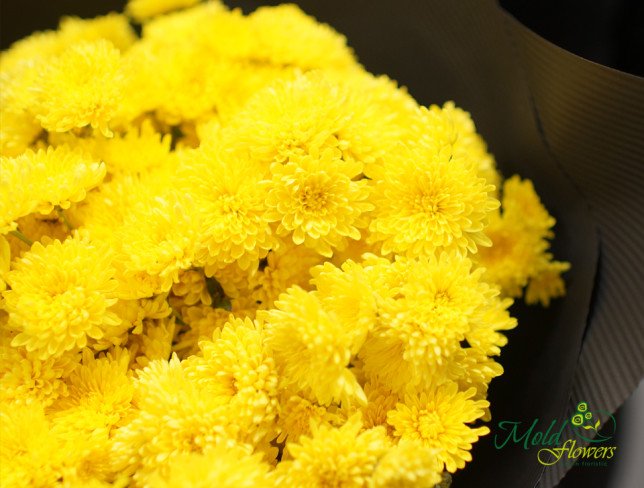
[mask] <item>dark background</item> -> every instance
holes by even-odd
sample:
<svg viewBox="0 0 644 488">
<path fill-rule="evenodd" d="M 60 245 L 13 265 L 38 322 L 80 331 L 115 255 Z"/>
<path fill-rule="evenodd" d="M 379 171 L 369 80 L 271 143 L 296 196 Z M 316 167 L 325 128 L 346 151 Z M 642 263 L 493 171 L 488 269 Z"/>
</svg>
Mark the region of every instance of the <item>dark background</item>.
<svg viewBox="0 0 644 488">
<path fill-rule="evenodd" d="M 561 1 L 507 0 L 500 3 L 522 23 L 553 43 L 589 60 L 644 77 L 644 1 L 624 0 L 565 0 Z M 97 2 L 78 0 L 56 0 L 47 2 L 42 0 L 0 0 L 0 43 L 3 50 L 13 42 L 34 31 L 55 28 L 61 15 L 93 16 L 122 9 L 126 2 L 117 0 L 104 0 Z M 421 96 L 426 76 L 437 77 L 426 68 L 415 64 L 416 52 L 384 53 L 399 64 L 393 69 L 375 54 L 364 49 L 368 44 L 360 44 L 355 36 L 358 57 L 364 61 L 368 69 L 377 72 L 390 72 L 410 87 L 412 94 L 417 94 L 423 103 L 444 101 L 434 99 L 429 95 Z M 580 469 L 572 470 L 559 486 L 563 488 L 588 487 L 607 487 L 612 474 L 610 469 Z M 477 113 L 472 104 L 474 119 L 480 122 L 481 131 L 502 163 L 510 159 L 511 150 L 502 146 L 489 112 Z M 532 338 L 526 334 L 529 323 L 524 328 L 510 332 L 510 345 L 504 353 L 504 360 L 510 364 L 515 360 L 519 360 L 528 348 L 516 347 Z M 348 35 L 350 44 L 359 29 L 370 27 L 368 13 L 364 22 L 356 27 L 353 23 L 354 34 L 345 27 L 349 17 L 339 10 L 332 15 L 338 20 L 331 23 Z M 533 310 L 526 314 L 536 318 L 535 325 L 548 324 L 548 312 L 538 319 L 539 314 Z M 513 371 L 508 369 L 504 378 L 506 386 L 512 384 Z M 496 395 L 503 384 L 497 382 L 492 385 L 491 396 Z M 244 6 L 258 5 L 265 2 L 243 1 Z M 472 483 L 459 483 L 460 476 L 456 476 L 455 486 L 468 486 Z M 449 86 L 442 87 L 438 81 L 439 91 L 450 92 Z M 617 425 L 625 426 L 618 414 Z M 236 5 L 236 1 L 229 1 L 229 5 Z M 377 5 L 379 0 L 372 0 L 372 4 Z M 523 316 L 519 309 L 515 315 Z M 516 378 L 517 385 L 523 378 Z M 350 11 L 354 5 L 346 5 Z"/>
</svg>

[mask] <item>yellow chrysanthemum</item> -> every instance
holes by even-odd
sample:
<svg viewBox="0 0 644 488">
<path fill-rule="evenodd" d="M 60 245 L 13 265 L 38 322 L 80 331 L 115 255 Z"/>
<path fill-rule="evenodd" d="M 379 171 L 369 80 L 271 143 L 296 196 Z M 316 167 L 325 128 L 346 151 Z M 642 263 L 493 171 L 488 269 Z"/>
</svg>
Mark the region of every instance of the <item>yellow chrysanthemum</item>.
<svg viewBox="0 0 644 488">
<path fill-rule="evenodd" d="M 203 273 L 195 269 L 184 270 L 179 273 L 179 281 L 172 286 L 172 292 L 173 296 L 181 298 L 181 305 L 186 306 L 191 306 L 197 304 L 202 304 L 208 306 L 212 304 L 212 297 L 208 289 L 208 282 Z M 182 307 L 174 307 L 179 309 Z"/>
<path fill-rule="evenodd" d="M 452 375 L 454 364 L 450 359 L 462 349 L 461 341 L 466 340 L 479 326 L 482 314 L 487 319 L 496 319 L 488 323 L 482 321 L 493 332 L 498 329 L 512 328 L 513 322 L 506 322 L 507 314 L 505 307 L 498 307 L 498 292 L 480 280 L 482 269 L 471 271 L 472 263 L 467 259 L 443 253 L 439 258 L 408 260 L 399 259 L 397 265 L 405 268 L 404 282 L 400 284 L 398 299 L 382 300 L 379 309 L 379 321 L 373 328 L 359 354 L 363 362 L 363 370 L 370 377 L 377 378 L 395 391 L 402 392 L 410 385 L 427 385 L 435 381 L 441 382 Z M 498 340 L 496 334 L 491 340 L 493 346 Z M 487 312 L 492 309 L 496 314 Z"/>
<path fill-rule="evenodd" d="M 222 132 L 222 138 L 228 149 L 243 154 L 247 154 L 263 168 L 267 168 L 273 163 L 285 163 L 292 160 L 296 161 L 306 154 L 314 154 L 318 157 L 323 156 L 327 148 L 345 150 L 351 145 L 348 141 L 339 139 L 338 135 L 344 127 L 349 124 L 352 113 L 348 108 L 350 96 L 349 91 L 339 84 L 327 80 L 322 73 L 316 72 L 309 75 L 301 75 L 291 79 L 281 80 L 255 94 L 234 117 Z"/>
<path fill-rule="evenodd" d="M 355 348 L 356 334 L 349 330 L 334 316 L 325 311 L 316 296 L 296 286 L 291 288 L 275 303 L 276 309 L 267 311 L 262 315 L 266 321 L 267 344 L 272 348 L 278 366 L 282 368 L 285 380 L 304 389 L 310 389 L 317 400 L 323 405 L 327 405 L 333 401 L 366 401 L 363 391 L 348 366 L 352 355 L 351 351 Z M 321 370 L 326 373 L 320 375 Z"/>
<path fill-rule="evenodd" d="M 264 333 L 261 327 L 249 319 L 233 319 L 220 330 L 215 331 L 212 340 L 200 342 L 201 355 L 192 357 L 186 360 L 184 367 L 189 377 L 198 383 L 206 395 L 211 395 L 230 407 L 235 413 L 235 420 L 251 442 L 256 443 L 268 433 L 277 413 L 277 390 L 278 376 L 273 359 L 263 345 Z"/>
<path fill-rule="evenodd" d="M 257 49 L 252 55 L 261 62 L 268 62 L 275 65 L 296 66 L 306 69 L 323 68 L 334 69 L 344 69 L 352 67 L 357 64 L 351 50 L 347 47 L 345 38 L 328 26 L 317 22 L 294 5 L 282 5 L 275 7 L 263 7 L 259 8 L 249 16 L 257 38 Z M 298 38 L 298 43 L 292 40 Z"/>
<path fill-rule="evenodd" d="M 56 438 L 50 434 L 49 422 L 45 416 L 42 405 L 35 403 L 17 408 L 13 405 L 2 402 L 0 406 L 0 459 L 0 477 L 3 487 L 19 488 L 26 486 L 53 486 L 62 474 L 62 466 L 64 458 L 70 454 L 61 450 Z"/>
<path fill-rule="evenodd" d="M 116 113 L 121 95 L 123 80 L 121 69 L 120 53 L 109 41 L 101 40 L 92 43 L 88 42 L 73 45 L 59 56 L 43 66 L 38 78 L 38 82 L 34 88 L 36 95 L 30 108 L 47 131 L 64 132 L 79 127 L 90 126 L 100 130 L 105 136 L 112 136 L 109 123 Z"/>
<path fill-rule="evenodd" d="M 84 347 L 93 339 L 101 339 L 111 327 L 118 326 L 120 319 L 109 309 L 116 301 L 114 294 L 118 283 L 113 279 L 114 269 L 111 264 L 111 254 L 105 246 L 91 242 L 85 238 L 77 236 L 62 242 L 54 241 L 46 247 L 36 242 L 30 251 L 15 263 L 15 269 L 7 274 L 7 281 L 12 289 L 5 292 L 6 306 L 9 316 L 9 326 L 18 332 L 12 342 L 12 346 L 25 346 L 27 351 L 35 353 L 38 358 L 45 359 L 51 356 L 59 356 L 66 351 Z"/>
<path fill-rule="evenodd" d="M 490 248 L 482 249 L 476 257 L 479 265 L 485 268 L 485 279 L 500 286 L 505 296 L 518 297 L 522 295 L 524 286 L 528 285 L 526 300 L 530 304 L 538 301 L 547 305 L 551 299 L 565 294 L 565 286 L 560 274 L 569 269 L 569 263 L 554 261 L 548 250 L 555 220 L 544 207 L 529 180 L 521 180 L 517 175 L 505 181 L 503 185 L 502 212 L 492 212 L 488 232 L 493 244 Z"/>
<path fill-rule="evenodd" d="M 95 359 L 92 352 L 85 348 L 82 357 L 82 364 L 66 379 L 69 386 L 68 395 L 55 402 L 49 410 L 53 430 L 66 437 L 73 437 L 79 435 L 97 435 L 109 436 L 110 432 L 124 422 L 128 414 L 133 394 L 132 379 L 127 375 L 129 358 L 127 352 L 119 354 L 115 357 L 109 356 Z"/>
<path fill-rule="evenodd" d="M 129 0 L 126 7 L 126 12 L 139 21 L 175 10 L 192 6 L 198 3 L 201 0 Z"/>
<path fill-rule="evenodd" d="M 46 486 L 78 487 L 93 486 L 102 487 L 109 486 L 105 482 L 116 477 L 108 464 L 109 442 L 104 436 L 87 436 L 83 433 L 66 438 L 53 429 L 41 406 L 35 403 L 19 408 L 2 403 L 0 409 L 0 478 L 3 487 Z"/>
<path fill-rule="evenodd" d="M 469 113 L 457 107 L 451 101 L 446 103 L 441 107 L 434 105 L 427 108 L 421 107 L 417 114 L 418 120 L 411 124 L 413 138 L 417 138 L 439 150 L 446 151 L 454 158 L 461 159 L 474 168 L 478 175 L 486 180 L 488 184 L 494 185 L 495 190 L 499 190 L 500 178 L 493 156 L 487 152 L 486 144 L 477 132 Z"/>
<path fill-rule="evenodd" d="M 275 442 L 281 443 L 287 440 L 290 442 L 297 442 L 301 435 L 309 435 L 311 431 L 311 425 L 319 425 L 326 424 L 334 426 L 339 426 L 343 424 L 345 419 L 336 406 L 321 406 L 316 402 L 295 392 L 298 390 L 287 389 L 281 393 L 280 402 L 280 412 L 277 421 L 277 426 L 280 432 Z M 284 452 L 283 456 L 289 456 L 288 452 Z"/>
<path fill-rule="evenodd" d="M 437 456 L 451 474 L 471 460 L 470 450 L 479 437 L 490 432 L 488 427 L 473 427 L 469 425 L 484 415 L 483 409 L 489 406 L 489 402 L 482 400 L 470 400 L 477 391 L 473 388 L 459 393 L 456 383 L 448 383 L 428 392 L 424 392 L 419 395 L 407 395 L 404 403 L 399 403 L 394 411 L 388 413 L 388 422 L 395 428 L 394 435 L 400 437 L 401 441 L 412 441 L 419 442 L 423 445 L 437 450 Z"/>
<path fill-rule="evenodd" d="M 98 136 L 91 140 L 88 148 L 92 154 L 96 156 L 106 163 L 107 171 L 111 173 L 142 172 L 172 164 L 171 160 L 173 156 L 170 151 L 171 141 L 171 134 L 160 134 L 147 119 L 139 127 L 131 126 L 125 134 L 118 134 L 111 138 Z"/>
<path fill-rule="evenodd" d="M 176 324 L 173 318 L 167 319 L 146 321 L 141 333 L 137 334 L 133 333 L 129 335 L 126 345 L 131 354 L 131 368 L 135 369 L 147 367 L 153 361 L 160 360 L 167 361 L 171 356 L 176 336 Z"/>
<path fill-rule="evenodd" d="M 200 230 L 199 240 L 200 247 L 197 253 L 197 263 L 210 265 L 215 270 L 228 264 L 235 262 L 243 269 L 247 269 L 250 265 L 266 255 L 269 249 L 275 245 L 269 224 L 263 217 L 265 192 L 257 185 L 262 175 L 257 166 L 246 161 L 239 161 L 232 164 L 224 159 L 213 146 L 186 153 L 186 165 L 191 165 L 182 176 L 181 188 L 191 192 Z"/>
<path fill-rule="evenodd" d="M 525 297 L 526 303 L 531 304 L 540 303 L 545 307 L 549 306 L 551 299 L 560 297 L 565 295 L 566 286 L 561 274 L 570 269 L 570 262 L 549 261 L 551 262 L 545 263 L 536 275 L 531 277 L 525 293 Z M 548 257 L 552 256 L 548 253 Z"/>
<path fill-rule="evenodd" d="M 193 203 L 189 197 L 182 196 L 176 191 L 171 190 L 158 195 L 147 201 L 139 201 L 125 218 L 121 227 L 115 230 L 113 240 L 116 251 L 115 265 L 125 270 L 125 276 L 140 273 L 149 275 L 159 285 L 153 292 L 160 293 L 169 291 L 173 283 L 179 282 L 179 271 L 191 268 L 194 259 L 198 220 L 193 214 Z"/>
<path fill-rule="evenodd" d="M 393 432 L 393 428 L 387 423 L 387 413 L 395 408 L 399 400 L 399 396 L 382 384 L 371 382 L 367 382 L 364 386 L 364 390 L 368 403 L 360 408 L 365 429 L 382 425 L 390 436 Z"/>
<path fill-rule="evenodd" d="M 301 436 L 298 443 L 287 443 L 287 449 L 292 457 L 292 461 L 284 461 L 278 468 L 278 480 L 287 486 L 327 487 L 334 486 L 357 488 L 366 486 L 376 467 L 380 458 L 385 454 L 390 444 L 382 427 L 363 430 L 359 414 L 348 419 L 342 427 L 336 428 L 327 425 L 313 426 L 311 436 Z"/>
<path fill-rule="evenodd" d="M 426 447 L 418 443 L 401 441 L 400 443 L 389 450 L 380 460 L 374 472 L 369 486 L 373 488 L 435 488 L 441 480 L 441 474 L 443 467 L 437 450 Z"/>
<path fill-rule="evenodd" d="M 23 347 L 16 347 L 10 346 L 10 337 L 7 333 L 0 348 L 0 400 L 10 402 L 19 405 L 34 403 L 40 403 L 43 407 L 47 407 L 57 399 L 68 395 L 68 387 L 65 380 L 79 364 L 80 355 L 76 353 L 67 353 L 60 356 L 41 360 L 34 353 L 30 353 Z M 2 330 L 3 337 L 7 331 Z"/>
<path fill-rule="evenodd" d="M 199 353 L 199 342 L 203 340 L 211 340 L 215 331 L 222 328 L 229 320 L 232 311 L 224 308 L 213 308 L 209 306 L 192 306 L 181 309 L 181 320 L 185 324 L 179 332 L 179 336 L 173 345 L 173 349 L 178 355 L 182 359 Z M 239 317 L 246 317 L 243 313 Z"/>
<path fill-rule="evenodd" d="M 28 150 L 20 156 L 0 159 L 0 234 L 15 229 L 17 219 L 33 212 L 49 213 L 56 205 L 67 209 L 72 203 L 84 199 L 87 191 L 100 183 L 105 175 L 106 169 L 104 164 L 92 161 L 86 154 L 73 150 L 66 146 L 62 146 L 55 148 L 41 149 L 37 151 Z"/>
<path fill-rule="evenodd" d="M 429 143 L 410 146 L 401 146 L 396 157 L 389 160 L 382 168 L 374 169 L 375 186 L 373 200 L 376 207 L 370 227 L 372 242 L 382 242 L 382 254 L 396 253 L 412 257 L 432 254 L 438 250 L 476 253 L 477 245 L 488 246 L 492 243 L 484 233 L 489 213 L 499 206 L 499 202 L 488 195 L 494 188 L 476 175 L 476 170 L 465 160 L 450 157 L 449 151 L 438 150 Z"/>
<path fill-rule="evenodd" d="M 8 240 L 3 236 L 5 235 L 0 234 L 0 310 L 3 301 L 1 293 L 6 289 L 6 274 L 9 272 L 11 259 L 12 254 L 11 250 L 11 246 Z"/>
<path fill-rule="evenodd" d="M 318 296 L 324 307 L 334 313 L 349 332 L 354 335 L 354 347 L 351 353 L 356 354 L 362 345 L 369 330 L 376 324 L 377 300 L 369 278 L 363 267 L 351 261 L 346 261 L 340 269 L 327 262 L 310 270 L 313 276 L 312 282 L 316 287 Z"/>
<path fill-rule="evenodd" d="M 362 164 L 342 161 L 333 150 L 328 149 L 319 155 L 315 153 L 291 160 L 285 164 L 273 163 L 270 169 L 272 179 L 266 185 L 268 189 L 266 203 L 268 208 L 265 216 L 269 221 L 278 222 L 277 235 L 290 236 L 294 244 L 303 244 L 316 250 L 324 256 L 331 256 L 335 247 L 345 247 L 347 237 L 357 240 L 361 237 L 359 228 L 367 225 L 363 214 L 374 207 L 366 201 L 368 196 L 367 180 L 353 181 L 362 171 Z"/>
<path fill-rule="evenodd" d="M 136 471 L 135 479 L 143 481 L 158 469 L 164 470 L 173 457 L 181 453 L 202 452 L 221 443 L 231 445 L 236 443 L 235 439 L 240 432 L 234 423 L 234 411 L 220 398 L 205 393 L 196 381 L 190 380 L 177 357 L 173 356 L 170 361 L 153 361 L 145 368 L 139 372 L 134 384 L 135 388 L 133 419 L 115 432 L 112 452 L 114 467 L 117 471 L 131 473 Z"/>
<path fill-rule="evenodd" d="M 110 41 L 116 48 L 123 52 L 133 45 L 137 39 L 137 36 L 125 15 L 115 13 L 111 13 L 106 15 L 97 17 L 90 19 L 84 19 L 76 17 L 63 17 L 60 21 L 58 33 L 60 37 L 66 45 L 70 45 L 85 41 L 97 41 L 103 39 Z"/>
<path fill-rule="evenodd" d="M 269 474 L 269 465 L 261 459 L 261 454 L 249 455 L 246 450 L 237 446 L 217 446 L 202 453 L 182 453 L 173 458 L 165 471 L 157 471 L 150 475 L 147 485 L 162 488 L 273 488 L 274 486 Z"/>
</svg>

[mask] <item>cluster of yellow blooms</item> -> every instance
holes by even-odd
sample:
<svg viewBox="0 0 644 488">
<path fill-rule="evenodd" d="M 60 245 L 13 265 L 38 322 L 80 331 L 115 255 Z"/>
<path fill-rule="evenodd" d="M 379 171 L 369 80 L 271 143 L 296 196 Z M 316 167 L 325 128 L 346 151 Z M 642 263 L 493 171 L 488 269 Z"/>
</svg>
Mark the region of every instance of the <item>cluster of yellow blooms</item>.
<svg viewBox="0 0 644 488">
<path fill-rule="evenodd" d="M 548 250 L 554 223 L 529 182 L 513 177 L 503 182 L 468 114 L 452 105 L 423 107 L 388 78 L 372 76 L 360 66 L 342 36 L 291 6 L 263 7 L 247 16 L 216 1 L 176 0 L 131 0 L 126 12 L 87 20 L 63 18 L 59 30 L 35 33 L 1 55 L 0 204 L 0 480 L 3 486 L 266 487 L 431 487 L 449 482 L 449 474 L 466 466 L 473 443 L 489 431 L 488 383 L 503 372 L 495 358 L 507 341 L 502 332 L 517 325 L 508 312 L 513 296 L 544 304 L 565 292 L 561 274 L 569 265 L 554 261 Z M 142 22 L 142 35 L 136 36 L 129 19 Z"/>
</svg>

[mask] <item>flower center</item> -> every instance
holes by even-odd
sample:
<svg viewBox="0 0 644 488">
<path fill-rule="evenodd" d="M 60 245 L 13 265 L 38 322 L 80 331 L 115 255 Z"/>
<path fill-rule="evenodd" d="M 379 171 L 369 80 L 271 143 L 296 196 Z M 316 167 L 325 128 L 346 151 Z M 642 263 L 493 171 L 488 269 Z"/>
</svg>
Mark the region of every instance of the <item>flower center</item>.
<svg viewBox="0 0 644 488">
<path fill-rule="evenodd" d="M 314 212 L 318 212 L 327 206 L 328 200 L 327 194 L 324 189 L 317 186 L 308 186 L 299 190 L 298 197 L 301 208 L 305 211 L 313 213 Z"/>
<path fill-rule="evenodd" d="M 427 439 L 434 439 L 438 437 L 438 435 L 444 431 L 440 417 L 436 412 L 424 410 L 419 413 L 418 426 L 418 430 L 422 438 Z"/>
</svg>

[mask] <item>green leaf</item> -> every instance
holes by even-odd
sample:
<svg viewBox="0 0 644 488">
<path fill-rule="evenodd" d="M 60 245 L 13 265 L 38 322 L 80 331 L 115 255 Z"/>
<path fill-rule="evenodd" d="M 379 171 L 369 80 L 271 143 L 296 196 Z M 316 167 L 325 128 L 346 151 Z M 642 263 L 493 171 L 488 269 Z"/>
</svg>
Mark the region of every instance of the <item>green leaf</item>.
<svg viewBox="0 0 644 488">
<path fill-rule="evenodd" d="M 599 418 L 595 424 L 595 429 L 597 429 L 600 424 L 600 421 Z"/>
</svg>

